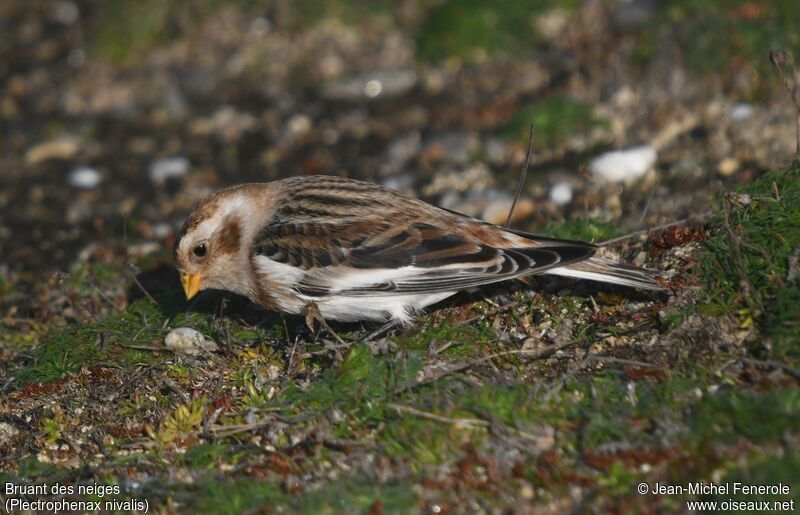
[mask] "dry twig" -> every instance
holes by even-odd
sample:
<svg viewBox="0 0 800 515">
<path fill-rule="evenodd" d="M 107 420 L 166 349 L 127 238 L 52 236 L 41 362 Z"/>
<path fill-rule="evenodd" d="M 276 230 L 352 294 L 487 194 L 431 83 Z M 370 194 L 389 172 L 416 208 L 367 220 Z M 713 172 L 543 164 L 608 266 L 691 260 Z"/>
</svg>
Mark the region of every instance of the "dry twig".
<svg viewBox="0 0 800 515">
<path fill-rule="evenodd" d="M 393 403 L 389 403 L 386 405 L 399 413 L 406 413 L 430 420 L 463 427 L 490 427 L 490 422 L 480 419 L 472 419 L 450 418 L 417 409 L 409 406 Z"/>
<path fill-rule="evenodd" d="M 527 147 L 526 156 L 521 175 L 518 181 L 512 204 L 509 211 L 506 222 L 506 227 L 510 224 L 512 216 L 519 198 L 523 190 L 531 157 L 533 144 L 533 133 L 534 135 L 533 123 L 530 123 L 529 136 Z"/>
<path fill-rule="evenodd" d="M 628 234 L 598 243 L 595 245 L 602 247 L 607 246 L 629 239 L 639 236 L 647 235 L 651 232 L 666 229 L 674 226 L 686 224 L 692 222 L 704 222 L 711 218 L 712 214 L 709 210 L 698 215 L 697 215 L 659 225 L 651 228 L 634 231 Z"/>
</svg>

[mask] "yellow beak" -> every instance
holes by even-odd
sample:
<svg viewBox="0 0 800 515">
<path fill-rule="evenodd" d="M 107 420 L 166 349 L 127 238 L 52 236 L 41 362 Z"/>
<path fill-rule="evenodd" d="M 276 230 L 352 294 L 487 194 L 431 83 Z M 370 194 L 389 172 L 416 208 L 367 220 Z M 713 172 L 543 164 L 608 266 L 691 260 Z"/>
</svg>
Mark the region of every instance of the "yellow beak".
<svg viewBox="0 0 800 515">
<path fill-rule="evenodd" d="M 191 274 L 181 274 L 180 278 L 187 300 L 192 299 L 202 288 L 201 279 L 199 275 Z"/>
</svg>

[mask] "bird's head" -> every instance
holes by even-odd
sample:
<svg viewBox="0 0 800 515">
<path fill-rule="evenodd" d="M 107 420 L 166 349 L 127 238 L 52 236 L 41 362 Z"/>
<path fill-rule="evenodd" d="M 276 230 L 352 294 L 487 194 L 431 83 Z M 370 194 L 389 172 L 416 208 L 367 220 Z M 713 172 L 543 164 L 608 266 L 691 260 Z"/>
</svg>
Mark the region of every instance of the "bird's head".
<svg viewBox="0 0 800 515">
<path fill-rule="evenodd" d="M 263 209 L 263 201 L 268 195 L 254 191 L 252 187 L 238 187 L 218 192 L 198 204 L 181 229 L 174 250 L 175 261 L 186 297 L 190 299 L 203 289 L 219 289 L 247 295 L 253 290 L 249 262 L 249 255 L 253 232 L 252 223 L 259 218 Z"/>
</svg>

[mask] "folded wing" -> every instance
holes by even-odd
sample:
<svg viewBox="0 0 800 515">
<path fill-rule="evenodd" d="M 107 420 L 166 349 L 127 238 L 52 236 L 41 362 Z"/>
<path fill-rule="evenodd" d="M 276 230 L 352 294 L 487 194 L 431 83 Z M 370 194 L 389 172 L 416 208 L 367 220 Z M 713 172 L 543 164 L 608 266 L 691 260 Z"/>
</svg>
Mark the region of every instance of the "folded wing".
<svg viewBox="0 0 800 515">
<path fill-rule="evenodd" d="M 394 223 L 378 218 L 359 220 L 356 224 L 318 223 L 270 223 L 258 234 L 252 251 L 260 258 L 291 267 L 292 272 L 301 271 L 292 282 L 297 292 L 307 297 L 318 298 L 334 295 L 366 296 L 419 294 L 456 291 L 545 271 L 585 260 L 594 254 L 596 247 L 582 242 L 547 240 L 544 246 L 531 239 L 531 247 L 495 247 L 470 237 L 451 227 L 443 227 L 427 222 L 398 220 Z"/>
</svg>

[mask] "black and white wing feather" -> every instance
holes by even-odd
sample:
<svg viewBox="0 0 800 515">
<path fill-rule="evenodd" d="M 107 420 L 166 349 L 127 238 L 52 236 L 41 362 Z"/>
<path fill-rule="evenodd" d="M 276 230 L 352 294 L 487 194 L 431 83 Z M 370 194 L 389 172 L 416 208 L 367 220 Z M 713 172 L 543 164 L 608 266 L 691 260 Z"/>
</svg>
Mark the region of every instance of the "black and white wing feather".
<svg viewBox="0 0 800 515">
<path fill-rule="evenodd" d="M 496 247 L 426 222 L 403 223 L 392 225 L 382 220 L 368 223 L 361 219 L 357 228 L 344 224 L 291 223 L 266 226 L 254 245 L 255 254 L 302 271 L 302 276 L 295 281 L 295 290 L 304 296 L 318 298 L 332 295 L 365 296 L 423 294 L 457 291 L 531 274 L 539 273 L 587 259 L 596 251 L 594 246 L 578 242 L 552 240 L 545 246 L 531 242 L 531 247 Z"/>
</svg>

